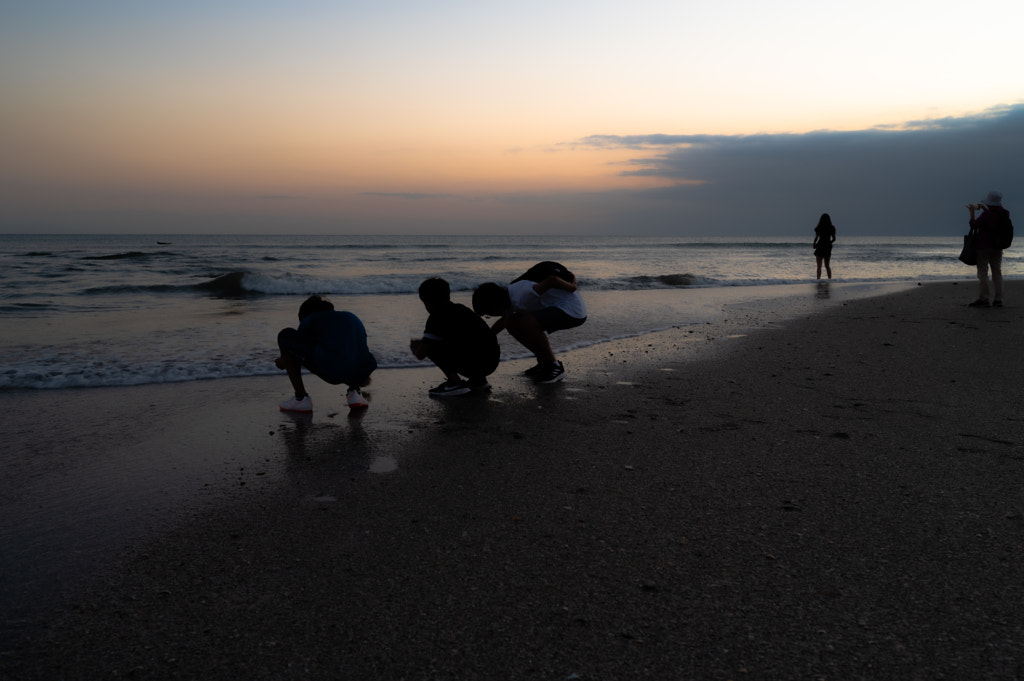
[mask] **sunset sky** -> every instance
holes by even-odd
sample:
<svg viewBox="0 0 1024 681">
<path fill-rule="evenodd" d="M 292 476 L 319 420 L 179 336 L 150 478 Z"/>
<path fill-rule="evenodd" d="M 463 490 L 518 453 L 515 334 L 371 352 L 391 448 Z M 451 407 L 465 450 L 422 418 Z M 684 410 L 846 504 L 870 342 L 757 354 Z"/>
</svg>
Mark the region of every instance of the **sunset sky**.
<svg viewBox="0 0 1024 681">
<path fill-rule="evenodd" d="M 31 1 L 0 8 L 0 232 L 574 234 L 782 235 L 807 232 L 824 211 L 853 234 L 950 234 L 962 229 L 965 204 L 999 188 L 1010 210 L 1024 206 L 1024 61 L 1015 32 L 1024 22 L 1021 0 L 807 2 L 762 0 L 586 2 L 487 1 L 265 2 Z"/>
</svg>

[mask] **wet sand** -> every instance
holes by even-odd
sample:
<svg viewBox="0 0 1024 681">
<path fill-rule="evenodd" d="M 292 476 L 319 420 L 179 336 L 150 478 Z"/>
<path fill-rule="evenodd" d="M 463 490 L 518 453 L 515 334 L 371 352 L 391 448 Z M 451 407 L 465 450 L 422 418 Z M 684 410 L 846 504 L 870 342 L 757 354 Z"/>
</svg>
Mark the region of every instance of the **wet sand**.
<svg viewBox="0 0 1024 681">
<path fill-rule="evenodd" d="M 755 304 L 734 307 L 722 323 L 667 331 L 566 354 L 567 381 L 535 388 L 517 375 L 526 362 L 503 363 L 489 397 L 433 402 L 424 393 L 439 378 L 432 369 L 378 372 L 370 411 L 352 420 L 326 385 L 310 385 L 317 411 L 312 419 L 289 419 L 272 408 L 283 395 L 282 378 L 0 396 L 11 428 L 7 443 L 29 448 L 35 464 L 52 461 L 46 476 L 12 470 L 19 484 L 4 488 L 4 513 L 18 512 L 18 533 L 4 555 L 6 617 L 0 669 L 7 678 L 639 679 L 1016 678 L 1024 674 L 1024 490 L 1021 345 L 1024 329 L 1024 282 L 1012 281 L 1006 309 L 967 309 L 976 287 L 971 282 L 935 284 L 817 312 L 809 301 L 793 321 Z"/>
</svg>

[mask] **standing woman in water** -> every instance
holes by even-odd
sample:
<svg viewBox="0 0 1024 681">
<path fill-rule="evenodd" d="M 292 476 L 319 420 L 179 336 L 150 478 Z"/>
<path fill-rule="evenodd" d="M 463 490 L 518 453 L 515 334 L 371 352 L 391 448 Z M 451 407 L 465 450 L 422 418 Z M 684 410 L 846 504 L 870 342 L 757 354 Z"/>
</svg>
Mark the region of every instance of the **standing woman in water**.
<svg viewBox="0 0 1024 681">
<path fill-rule="evenodd" d="M 829 280 L 832 276 L 830 265 L 830 261 L 832 245 L 836 238 L 836 228 L 832 223 L 829 214 L 825 213 L 820 216 L 818 224 L 814 229 L 815 235 L 812 245 L 816 259 L 817 267 L 817 279 L 821 279 L 821 274 L 822 264 L 824 263 Z"/>
</svg>

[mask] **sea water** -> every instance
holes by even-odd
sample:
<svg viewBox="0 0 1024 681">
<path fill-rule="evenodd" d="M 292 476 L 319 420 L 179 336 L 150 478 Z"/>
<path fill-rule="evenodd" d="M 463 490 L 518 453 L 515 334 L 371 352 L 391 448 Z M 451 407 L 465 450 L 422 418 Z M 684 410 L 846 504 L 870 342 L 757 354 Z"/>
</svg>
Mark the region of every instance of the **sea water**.
<svg viewBox="0 0 1024 681">
<path fill-rule="evenodd" d="M 472 290 L 485 280 L 507 283 L 539 260 L 557 260 L 575 272 L 591 315 L 586 325 L 551 336 L 556 351 L 720 319 L 726 303 L 783 294 L 788 287 L 813 284 L 816 269 L 809 238 L 326 236 L 149 235 L 0 235 L 0 389 L 37 389 L 126 385 L 275 374 L 276 334 L 284 326 L 296 326 L 298 305 L 310 294 L 320 294 L 364 320 L 371 349 L 382 368 L 422 366 L 408 350 L 408 339 L 421 334 L 426 314 L 415 293 L 423 279 L 437 275 L 450 281 L 454 300 L 469 305 Z M 832 262 L 836 285 L 866 294 L 882 283 L 969 279 L 974 271 L 957 261 L 960 237 L 845 238 L 836 243 Z M 525 351 L 502 333 L 503 358 L 524 357 Z M 1020 258 L 1007 252 L 1003 271 L 1012 276 Z"/>
</svg>

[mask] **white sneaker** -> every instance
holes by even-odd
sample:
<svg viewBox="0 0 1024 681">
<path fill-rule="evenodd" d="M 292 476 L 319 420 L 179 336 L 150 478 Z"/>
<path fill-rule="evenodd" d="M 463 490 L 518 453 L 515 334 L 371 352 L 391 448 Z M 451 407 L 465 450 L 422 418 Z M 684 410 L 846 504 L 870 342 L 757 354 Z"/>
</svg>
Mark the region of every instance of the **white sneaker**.
<svg viewBox="0 0 1024 681">
<path fill-rule="evenodd" d="M 302 412 L 312 412 L 313 410 L 310 397 L 307 395 L 300 399 L 293 396 L 283 402 L 279 406 L 281 411 Z"/>
<path fill-rule="evenodd" d="M 350 388 L 347 393 L 347 401 L 350 409 L 364 409 L 368 408 L 369 404 L 365 397 L 358 388 Z"/>
</svg>

